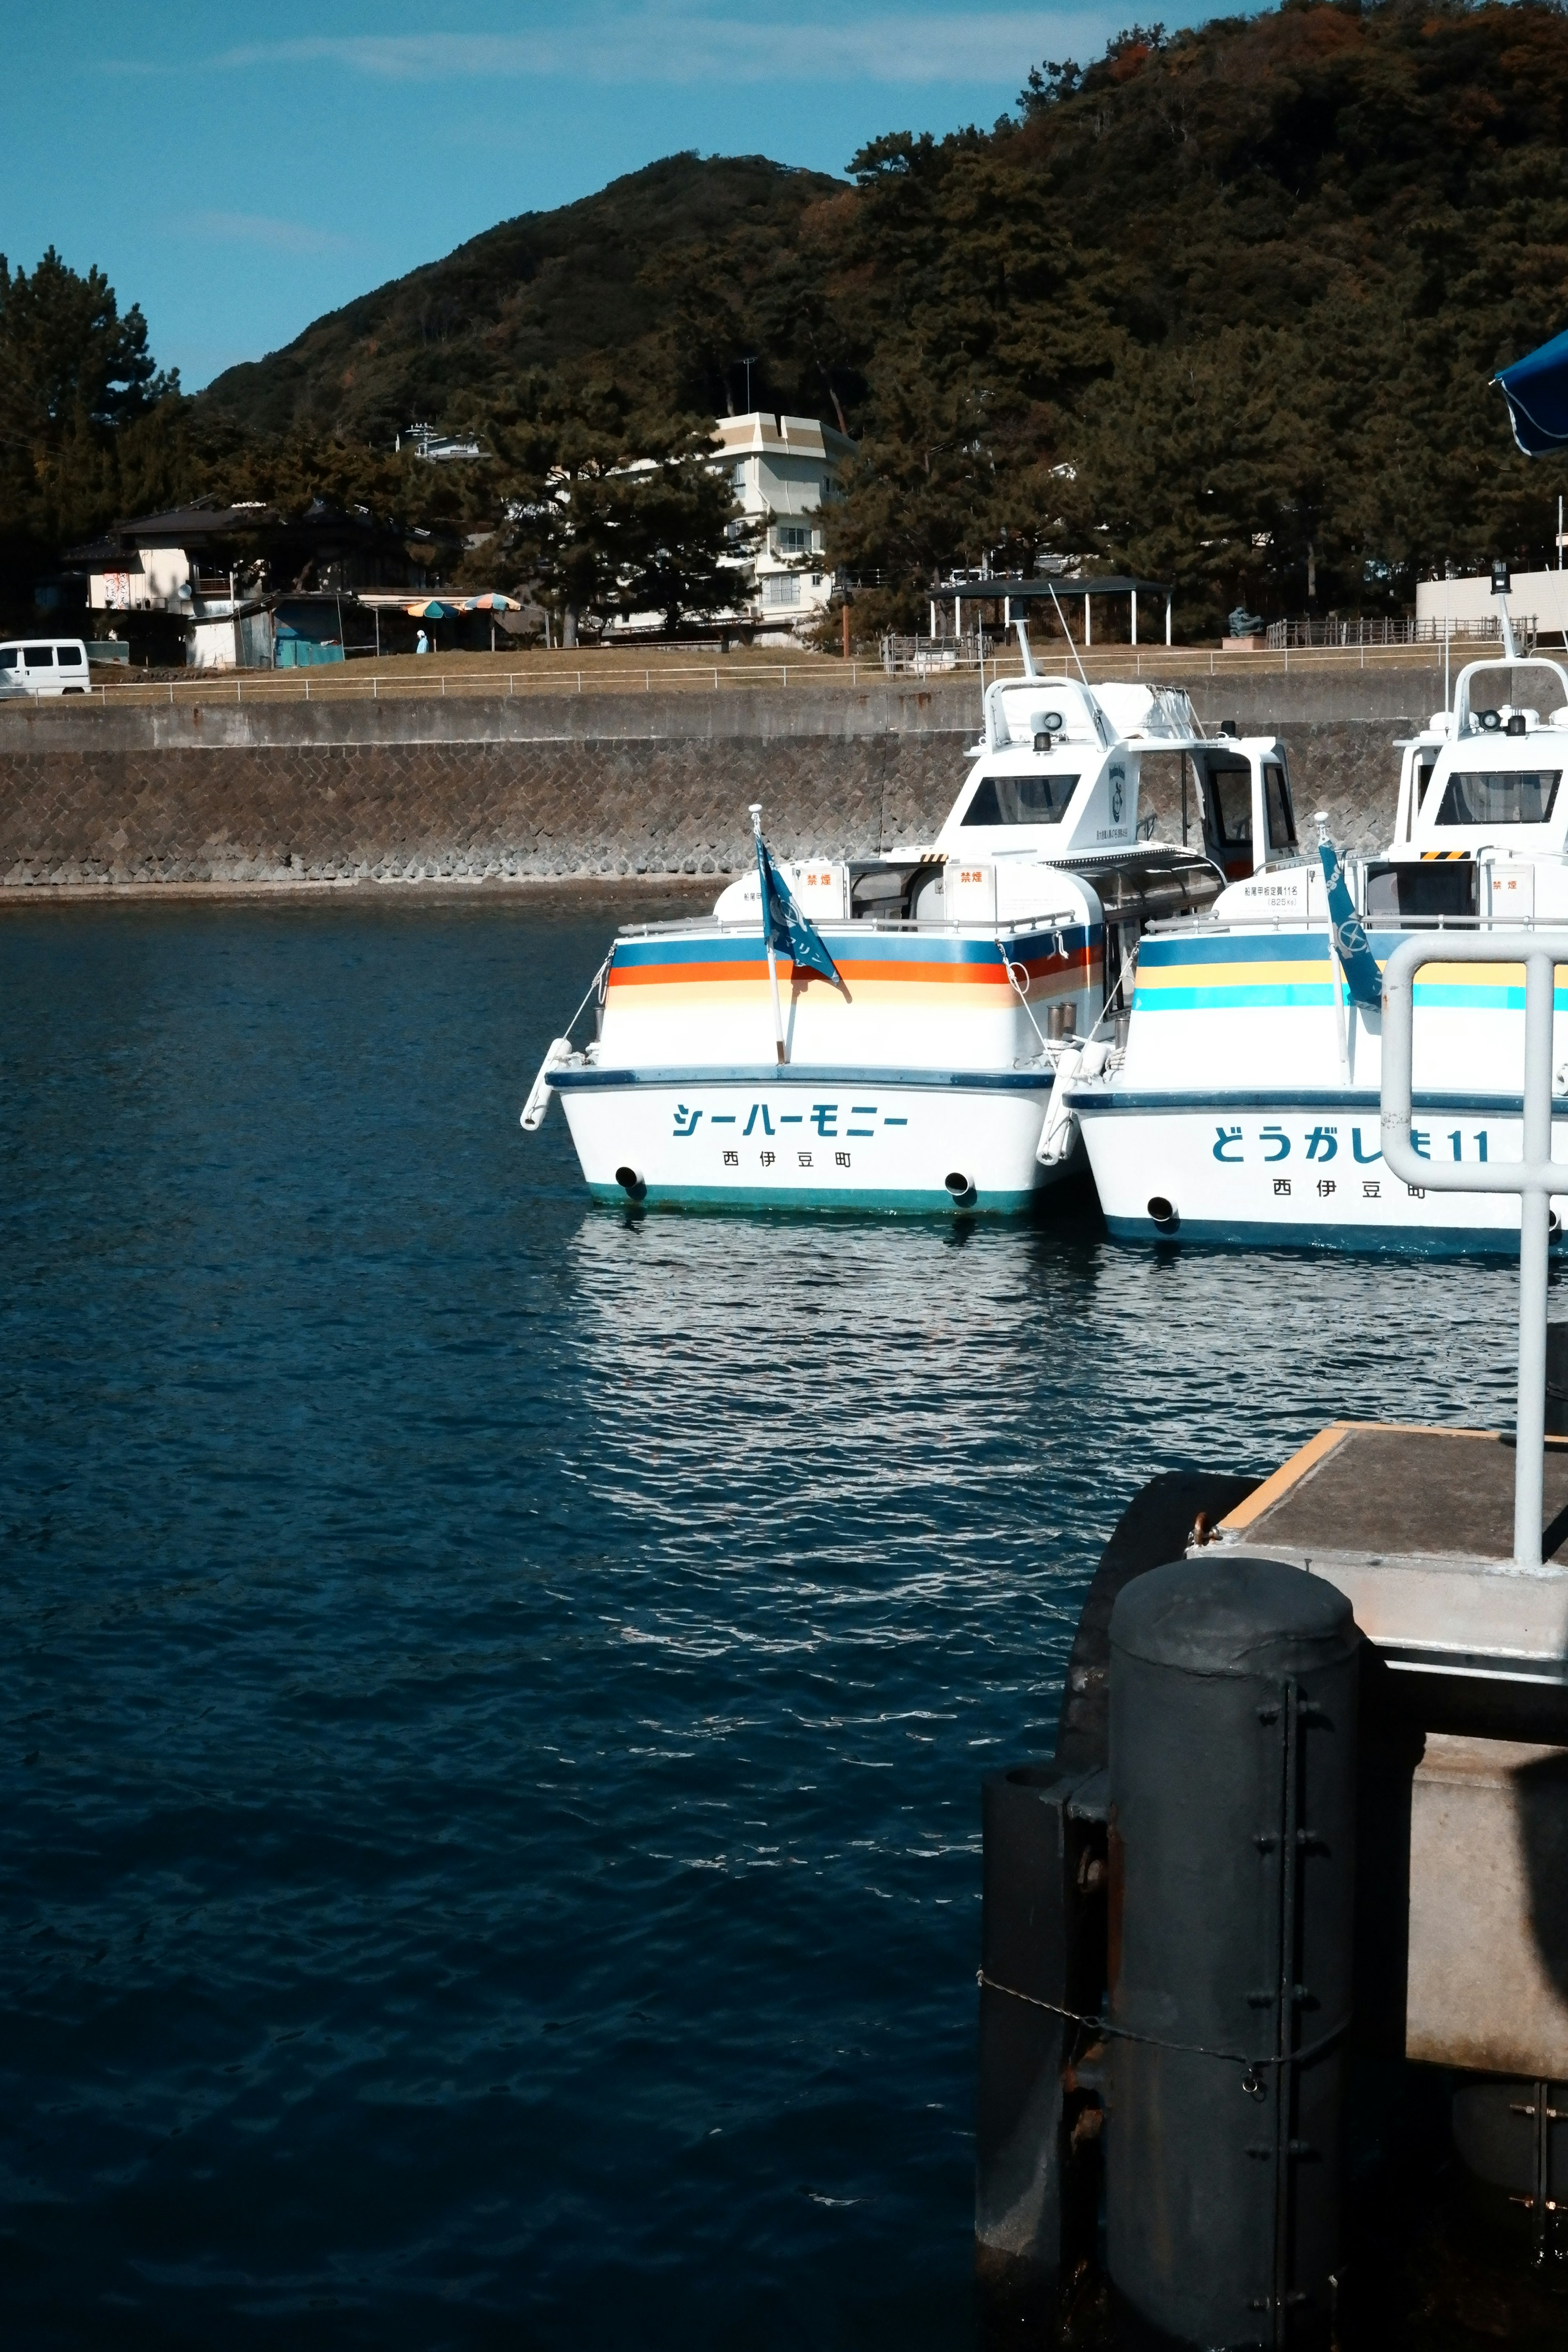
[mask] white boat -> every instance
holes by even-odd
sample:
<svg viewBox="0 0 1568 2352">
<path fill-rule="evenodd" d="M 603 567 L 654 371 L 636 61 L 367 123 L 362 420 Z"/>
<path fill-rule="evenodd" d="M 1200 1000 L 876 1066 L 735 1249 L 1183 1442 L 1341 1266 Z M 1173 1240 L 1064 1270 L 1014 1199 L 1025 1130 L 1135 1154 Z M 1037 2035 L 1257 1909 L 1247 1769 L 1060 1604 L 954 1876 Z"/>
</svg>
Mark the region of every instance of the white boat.
<svg viewBox="0 0 1568 2352">
<path fill-rule="evenodd" d="M 1568 913 L 1568 669 L 1542 659 L 1477 661 L 1460 673 L 1452 707 L 1404 745 L 1395 836 L 1384 856 L 1345 861 L 1343 885 L 1353 903 L 1331 916 L 1324 863 L 1301 861 L 1231 886 L 1196 919 L 1153 926 L 1141 944 L 1125 1045 L 1098 1075 L 1066 1073 L 1063 1103 L 1078 1118 L 1110 1231 L 1118 1240 L 1511 1254 L 1518 1247 L 1519 1202 L 1513 1194 L 1439 1192 L 1390 1179 L 1379 1150 L 1382 1019 L 1376 969 L 1405 938 L 1430 934 L 1439 952 L 1415 989 L 1415 1145 L 1420 1155 L 1450 1162 L 1519 1159 L 1523 1055 L 1523 967 L 1447 965 L 1440 959 L 1441 932 L 1562 925 Z M 1546 674 L 1545 710 L 1500 698 L 1525 668 Z M 1362 960 L 1362 1003 L 1345 978 Z M 1555 999 L 1561 1033 L 1568 993 Z"/>
<path fill-rule="evenodd" d="M 984 693 L 984 735 L 950 815 L 931 845 L 856 860 L 806 857 L 783 865 L 781 880 L 828 955 L 836 978 L 784 959 L 778 963 L 776 1003 L 763 919 L 762 867 L 724 889 L 710 917 L 621 930 L 598 977 L 596 1038 L 553 1041 L 521 1117 L 534 1129 L 559 1094 L 589 1190 L 601 1201 L 914 1212 L 1021 1210 L 1072 1167 L 1071 1134 L 1046 1135 L 1058 1061 L 1113 1007 L 1139 932 L 1152 917 L 1201 907 L 1223 886 L 1225 861 L 1250 871 L 1270 796 L 1289 832 L 1285 757 L 1273 739 L 1207 738 L 1183 692 L 1034 673 L 993 681 Z M 1186 754 L 1198 783 L 1192 845 L 1140 839 L 1141 762 L 1153 751 Z"/>
</svg>

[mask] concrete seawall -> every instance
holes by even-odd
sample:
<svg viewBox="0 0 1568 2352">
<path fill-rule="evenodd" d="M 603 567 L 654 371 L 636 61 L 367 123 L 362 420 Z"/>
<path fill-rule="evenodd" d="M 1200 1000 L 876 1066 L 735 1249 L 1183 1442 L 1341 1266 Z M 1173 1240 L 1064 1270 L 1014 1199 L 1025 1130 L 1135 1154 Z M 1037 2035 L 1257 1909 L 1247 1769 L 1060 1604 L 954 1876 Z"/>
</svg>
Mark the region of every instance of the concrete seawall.
<svg viewBox="0 0 1568 2352">
<path fill-rule="evenodd" d="M 725 874 L 750 856 L 748 803 L 762 800 L 774 848 L 857 856 L 931 837 L 952 803 L 979 725 L 979 689 L 971 680 L 819 688 L 331 701 L 205 699 L 163 707 L 0 709 L 0 891 L 160 884 L 228 886 L 368 878 L 416 880 Z M 1207 679 L 1194 664 L 1189 688 L 1205 719 L 1279 730 L 1290 749 L 1299 811 L 1328 806 L 1342 842 L 1368 847 L 1388 838 L 1398 771 L 1391 740 L 1441 698 L 1440 676 L 1427 667 Z M 1177 826 L 1173 761 L 1149 762 L 1143 804 L 1167 838 Z"/>
</svg>

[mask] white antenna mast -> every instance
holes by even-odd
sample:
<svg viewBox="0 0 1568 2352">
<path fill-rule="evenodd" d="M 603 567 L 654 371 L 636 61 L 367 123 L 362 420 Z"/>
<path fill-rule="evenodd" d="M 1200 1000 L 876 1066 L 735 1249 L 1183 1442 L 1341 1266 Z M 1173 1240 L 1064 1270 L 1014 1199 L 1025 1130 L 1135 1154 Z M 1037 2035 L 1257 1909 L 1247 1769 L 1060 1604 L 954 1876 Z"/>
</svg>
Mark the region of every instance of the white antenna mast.
<svg viewBox="0 0 1568 2352">
<path fill-rule="evenodd" d="M 1071 650 L 1082 681 L 1088 688 L 1089 683 L 1079 652 L 1062 612 L 1053 582 L 1047 582 L 1053 603 Z"/>
</svg>

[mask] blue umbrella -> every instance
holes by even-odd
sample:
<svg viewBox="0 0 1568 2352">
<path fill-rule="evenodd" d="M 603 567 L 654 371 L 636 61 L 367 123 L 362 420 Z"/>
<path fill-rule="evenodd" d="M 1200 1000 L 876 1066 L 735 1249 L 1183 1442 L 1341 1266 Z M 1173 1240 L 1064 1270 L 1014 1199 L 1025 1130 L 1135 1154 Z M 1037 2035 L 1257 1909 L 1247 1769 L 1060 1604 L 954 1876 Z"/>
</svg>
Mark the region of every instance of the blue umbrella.
<svg viewBox="0 0 1568 2352">
<path fill-rule="evenodd" d="M 1528 457 L 1543 455 L 1568 445 L 1568 332 L 1564 332 L 1504 370 L 1493 379 L 1504 392 L 1518 447 Z"/>
</svg>

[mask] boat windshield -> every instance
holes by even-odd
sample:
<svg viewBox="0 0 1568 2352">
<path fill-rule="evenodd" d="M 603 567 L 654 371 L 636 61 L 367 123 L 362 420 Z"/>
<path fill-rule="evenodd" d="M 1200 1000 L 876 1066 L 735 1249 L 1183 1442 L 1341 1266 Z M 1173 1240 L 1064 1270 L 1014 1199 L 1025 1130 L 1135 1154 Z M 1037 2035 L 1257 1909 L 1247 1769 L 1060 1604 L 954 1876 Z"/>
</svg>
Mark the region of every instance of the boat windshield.
<svg viewBox="0 0 1568 2352">
<path fill-rule="evenodd" d="M 1294 850 L 1298 845 L 1289 791 L 1282 768 L 1277 762 L 1269 761 L 1263 768 L 1269 849 L 1279 851 Z"/>
<path fill-rule="evenodd" d="M 1252 838 L 1251 769 L 1245 761 L 1209 761 L 1208 772 L 1221 845 L 1237 847 L 1250 845 Z"/>
<path fill-rule="evenodd" d="M 1438 825 L 1540 824 L 1550 821 L 1562 772 L 1508 771 L 1455 772 L 1450 777 L 1434 822 Z"/>
<path fill-rule="evenodd" d="M 989 775 L 983 778 L 962 821 L 964 825 L 998 826 L 1060 823 L 1079 781 L 1078 774 L 1034 773 L 1007 776 Z"/>
</svg>

